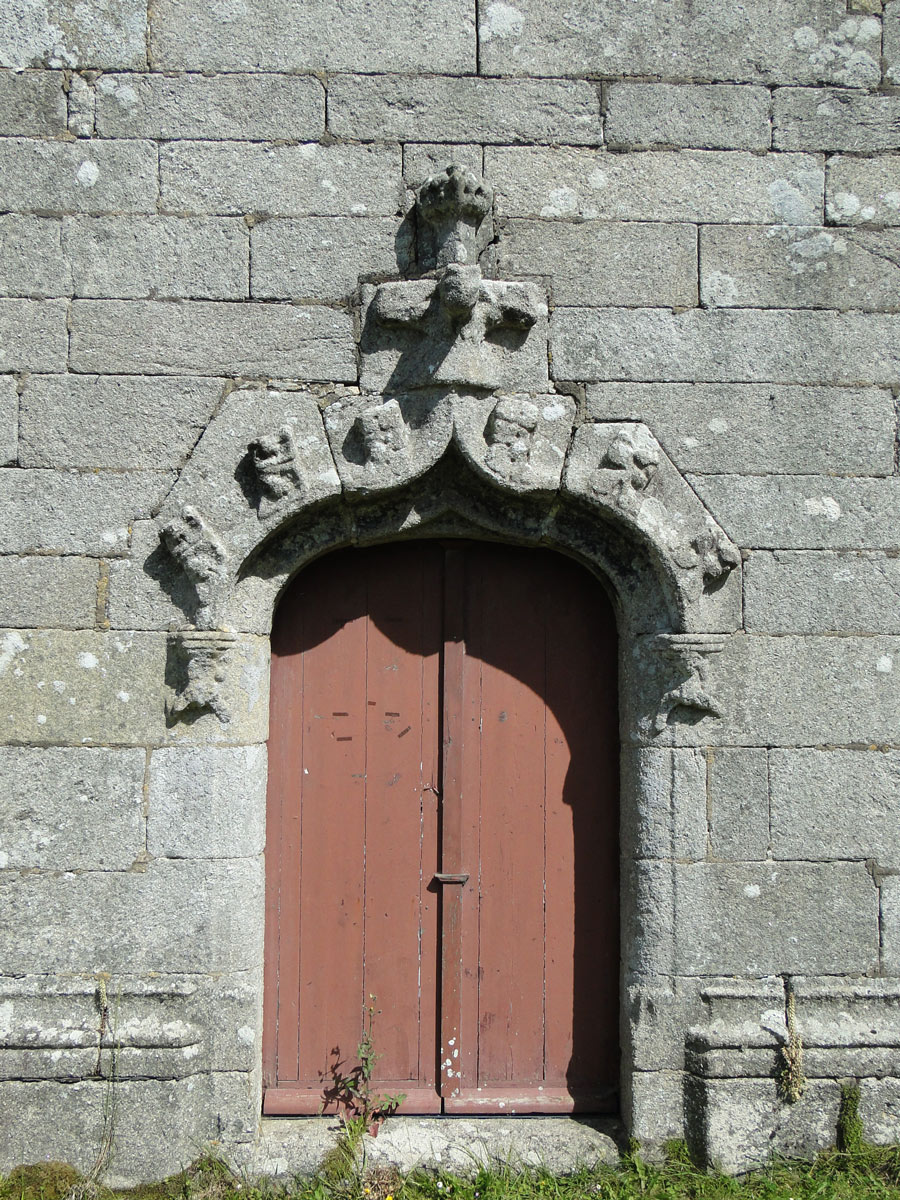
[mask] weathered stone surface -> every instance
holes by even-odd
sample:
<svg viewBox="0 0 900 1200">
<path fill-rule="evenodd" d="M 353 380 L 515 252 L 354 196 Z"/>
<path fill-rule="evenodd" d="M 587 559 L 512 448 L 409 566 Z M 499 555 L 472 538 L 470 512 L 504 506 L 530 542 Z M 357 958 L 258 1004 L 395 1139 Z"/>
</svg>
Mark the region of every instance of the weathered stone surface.
<svg viewBox="0 0 900 1200">
<path fill-rule="evenodd" d="M 3 136 L 57 136 L 65 130 L 67 121 L 66 99 L 62 84 L 63 78 L 61 72 L 37 71 L 13 72 L 0 70 L 0 111 L 3 115 Z M 0 17 L 0 38 L 2 38 L 2 17 Z M 0 48 L 0 65 L 2 61 L 3 52 Z"/>
<path fill-rule="evenodd" d="M 711 858 L 723 860 L 761 860 L 766 857 L 769 845 L 769 787 L 767 754 L 765 750 L 741 748 L 717 748 L 708 752 L 709 793 L 709 841 Z"/>
<path fill-rule="evenodd" d="M 243 1072 L 216 1073 L 179 1080 L 124 1080 L 114 1085 L 116 1153 L 104 1178 L 110 1187 L 158 1180 L 177 1172 L 196 1160 L 199 1148 L 221 1139 L 238 1142 L 252 1138 L 258 1118 L 259 1098 L 251 1077 Z M 66 1084 L 54 1082 L 5 1082 L 0 1085 L 0 1106 L 15 1119 L 5 1122 L 0 1141 L 0 1158 L 6 1170 L 29 1159 L 70 1162 L 85 1173 L 91 1169 L 101 1149 L 106 1112 L 112 1087 L 107 1079 Z"/>
<path fill-rule="evenodd" d="M 7 667 L 0 677 L 0 721 L 9 741 L 39 745 L 203 743 L 255 743 L 266 739 L 268 712 L 268 646 L 260 639 L 242 638 L 228 654 L 220 694 L 229 707 L 229 720 L 208 712 L 193 715 L 194 721 L 168 723 L 166 710 L 179 679 L 177 663 L 165 635 L 141 632 L 104 634 L 91 631 L 8 631 L 0 634 L 0 659 Z M 53 690 L 52 680 L 68 680 L 65 691 Z"/>
<path fill-rule="evenodd" d="M 360 384 L 365 392 L 395 392 L 437 386 L 471 387 L 494 390 L 540 392 L 547 391 L 547 309 L 542 290 L 532 283 L 501 282 L 482 278 L 478 267 L 450 266 L 439 280 L 423 279 L 407 283 L 386 283 L 377 288 L 366 284 L 361 290 Z"/>
<path fill-rule="evenodd" d="M 811 1158 L 820 1151 L 833 1145 L 840 1100 L 840 1087 L 834 1080 L 810 1080 L 802 1098 L 796 1104 L 786 1104 L 778 1097 L 775 1079 L 692 1080 L 685 1096 L 689 1140 L 703 1161 L 727 1173 L 735 1174 L 763 1166 L 776 1154 L 789 1158 Z"/>
<path fill-rule="evenodd" d="M 824 182 L 822 159 L 818 156 L 797 154 L 764 155 L 706 150 L 652 151 L 630 156 L 593 150 L 489 147 L 485 149 L 485 175 L 495 189 L 497 210 L 500 215 L 556 219 L 599 219 L 810 224 L 821 223 Z"/>
<path fill-rule="evenodd" d="M 707 769 L 705 757 L 700 751 L 628 747 L 622 752 L 623 793 L 634 800 L 623 806 L 621 834 L 623 854 L 636 858 L 673 858 L 695 860 L 705 858 L 707 850 Z"/>
<path fill-rule="evenodd" d="M 0 215 L 0 291 L 3 295 L 39 298 L 70 295 L 72 291 L 71 270 L 61 248 L 61 224 L 58 219 L 37 217 L 15 214 Z"/>
<path fill-rule="evenodd" d="M 702 304 L 711 306 L 857 309 L 892 312 L 900 310 L 900 230 L 837 232 L 825 227 L 784 226 L 710 227 L 700 229 L 700 291 Z"/>
<path fill-rule="evenodd" d="M 457 444 L 466 460 L 478 471 L 510 490 L 524 493 L 541 490 L 554 492 L 558 489 L 575 413 L 575 403 L 570 397 L 558 395 L 513 394 L 515 395 L 456 397 L 453 403 L 454 431 Z"/>
<path fill-rule="evenodd" d="M 680 470 L 704 473 L 843 473 L 887 475 L 893 472 L 894 402 L 889 389 L 803 387 L 782 385 L 662 383 L 602 383 L 587 387 L 586 416 L 602 420 L 641 420 L 651 428 Z"/>
<path fill-rule="evenodd" d="M 900 789 L 900 753 L 871 750 L 850 750 L 774 749 L 770 752 L 772 801 L 772 855 L 777 859 L 815 858 L 876 859 L 881 867 L 900 868 L 900 852 L 896 840 Z"/>
<path fill-rule="evenodd" d="M 788 88 L 777 90 L 774 95 L 773 145 L 781 150 L 874 152 L 900 148 L 900 97 L 839 90 L 826 90 L 815 88 Z"/>
<path fill-rule="evenodd" d="M 451 76 L 339 75 L 329 78 L 329 128 L 339 137 L 387 140 L 472 140 L 482 143 L 554 143 L 598 145 L 602 140 L 598 89 L 586 82 L 562 80 L 509 80 Z"/>
<path fill-rule="evenodd" d="M 883 52 L 886 66 L 885 75 L 886 80 L 895 85 L 900 84 L 900 5 L 894 0 L 885 5 L 883 21 Z"/>
<path fill-rule="evenodd" d="M 262 541 L 265 532 L 281 524 L 305 506 L 340 493 L 340 485 L 329 448 L 316 398 L 308 392 L 244 388 L 231 391 L 202 437 L 159 515 L 160 526 L 179 517 L 187 505 L 200 513 L 233 558 L 232 569 L 237 571 L 243 558 Z M 158 545 L 156 558 L 172 559 Z"/>
<path fill-rule="evenodd" d="M 879 633 L 900 634 L 900 613 L 896 599 L 900 591 L 900 559 L 875 552 L 848 552 L 784 551 L 753 553 L 745 565 L 744 586 L 745 625 L 748 630 L 775 633 Z"/>
<path fill-rule="evenodd" d="M 860 1080 L 860 1113 L 863 1123 L 864 1136 L 867 1142 L 877 1145 L 896 1145 L 900 1137 L 900 1079 L 896 1078 L 864 1079 Z"/>
<path fill-rule="evenodd" d="M 155 217 L 108 217 L 101 222 L 94 218 L 64 218 L 62 232 L 62 248 L 71 270 L 74 296 L 82 297 L 238 299 L 247 297 L 249 233 L 244 222 L 237 218 L 226 219 Z"/>
<path fill-rule="evenodd" d="M 81 300 L 72 305 L 71 364 L 76 371 L 87 372 L 220 375 L 225 374 L 329 380 L 355 380 L 357 370 L 351 316 L 323 307 L 264 304 L 239 305 L 199 301 L 177 303 Z"/>
<path fill-rule="evenodd" d="M 403 176 L 405 184 L 411 188 L 418 188 L 428 178 L 445 170 L 448 165 L 456 164 L 471 171 L 477 176 L 481 176 L 483 171 L 483 150 L 480 145 L 468 143 L 454 144 L 438 144 L 407 142 L 403 147 Z"/>
<path fill-rule="evenodd" d="M 681 1070 L 663 1070 L 649 1071 L 637 1070 L 626 1074 L 623 1084 L 622 1109 L 632 1136 L 641 1142 L 642 1156 L 655 1159 L 661 1155 L 663 1144 L 670 1139 L 683 1137 L 684 1131 L 683 1100 L 684 1076 Z"/>
<path fill-rule="evenodd" d="M 744 476 L 706 475 L 691 477 L 693 485 L 731 537 L 741 546 L 757 548 L 810 549 L 894 548 L 900 543 L 897 516 L 900 505 L 900 483 L 894 478 L 875 480 L 810 476 Z"/>
<path fill-rule="evenodd" d="M 19 464 L 26 467 L 150 469 L 157 470 L 180 467 L 204 428 L 222 394 L 223 380 L 189 377 L 68 375 L 51 376 L 29 375 L 20 400 Z"/>
<path fill-rule="evenodd" d="M 24 299 L 1 299 L 0 304 L 0 372 L 21 371 L 65 371 L 67 350 L 66 319 L 66 306 L 64 302 L 51 300 L 41 302 Z"/>
<path fill-rule="evenodd" d="M 0 12 L 0 67 L 22 68 L 44 66 L 55 67 L 140 68 L 146 63 L 146 8 L 143 0 L 123 0 L 115 5 L 87 5 L 71 0 L 39 0 L 35 3 L 23 3 L 15 0 Z"/>
<path fill-rule="evenodd" d="M 875 966 L 878 958 L 878 899 L 875 885 L 862 863 L 766 863 L 744 865 L 703 863 L 675 866 L 675 972 L 692 975 L 717 973 L 743 975 L 787 973 L 863 973 Z"/>
<path fill-rule="evenodd" d="M 671 861 L 623 859 L 621 880 L 623 973 L 626 985 L 659 985 L 661 978 L 667 979 L 675 975 L 674 956 L 674 892 L 673 865 Z"/>
<path fill-rule="evenodd" d="M 833 82 L 848 86 L 876 86 L 880 81 L 879 57 L 880 21 L 871 17 L 848 17 L 844 4 L 831 0 L 779 0 L 775 4 L 757 0 L 726 10 L 712 0 L 695 3 L 685 0 L 663 6 L 637 6 L 624 12 L 613 0 L 580 0 L 563 14 L 537 0 L 518 0 L 516 6 L 493 0 L 480 11 L 480 69 L 491 74 L 569 75 L 596 72 L 601 64 L 603 75 L 638 75 L 775 82 Z"/>
<path fill-rule="evenodd" d="M 141 870 L 50 873 L 2 872 L 0 890 L 9 919 L 3 934 L 3 962 L 10 973 L 42 972 L 127 973 L 149 971 L 206 972 L 244 970 L 256 966 L 260 949 L 258 940 L 262 929 L 262 858 L 191 861 L 150 861 Z M 153 912 L 153 921 L 136 922 L 133 914 Z"/>
<path fill-rule="evenodd" d="M 619 1155 L 614 1140 L 602 1129 L 608 1122 L 589 1123 L 564 1117 L 534 1117 L 518 1122 L 508 1117 L 459 1118 L 449 1123 L 434 1120 L 402 1117 L 389 1119 L 376 1139 L 366 1146 L 366 1162 L 374 1168 L 395 1166 L 403 1175 L 415 1170 L 452 1171 L 471 1178 L 482 1167 L 495 1170 L 504 1169 L 542 1168 L 555 1174 L 571 1174 L 578 1170 L 618 1162 Z"/>
<path fill-rule="evenodd" d="M 18 415 L 19 401 L 15 379 L 11 376 L 0 376 L 0 465 L 4 466 L 16 463 L 18 447 Z"/>
<path fill-rule="evenodd" d="M 12 555 L 0 556 L 0 626 L 27 629 L 44 626 L 52 627 L 89 628 L 94 627 L 97 617 L 99 566 L 97 560 L 67 555 L 58 557 L 42 555 L 21 557 Z"/>
<path fill-rule="evenodd" d="M 496 272 L 501 278 L 529 277 L 548 281 L 554 302 L 561 305 L 641 305 L 694 306 L 697 301 L 697 258 L 696 227 L 688 224 L 625 222 L 592 222 L 548 225 L 546 221 L 512 219 L 502 225 L 495 250 Z"/>
<path fill-rule="evenodd" d="M 886 155 L 870 158 L 835 156 L 828 160 L 826 175 L 826 216 L 831 223 L 839 225 L 862 225 L 867 224 L 892 226 L 900 224 L 900 174 L 895 156 Z"/>
<path fill-rule="evenodd" d="M 359 69 L 363 63 L 367 71 L 476 71 L 475 31 L 472 10 L 463 0 L 392 0 L 374 22 L 364 0 L 329 0 L 312 8 L 278 0 L 248 10 L 230 10 L 227 15 L 210 10 L 204 0 L 163 0 L 154 9 L 152 24 L 152 51 L 155 62 L 166 69 L 211 70 L 341 71 Z"/>
<path fill-rule="evenodd" d="M 0 812 L 0 866 L 7 868 L 42 868 L 56 872 L 80 869 L 126 870 L 144 852 L 143 787 L 146 754 L 142 749 L 122 750 L 67 747 L 5 747 L 0 747 L 0 785 L 6 801 Z M 47 680 L 45 685 L 63 695 L 70 689 L 67 680 Z"/>
<path fill-rule="evenodd" d="M 8 553 L 50 552 L 99 555 L 122 552 L 127 547 L 128 525 L 135 517 L 149 514 L 171 485 L 172 475 L 163 472 L 143 471 L 120 474 L 9 469 L 0 473 L 0 537 Z"/>
<path fill-rule="evenodd" d="M 606 119 L 604 129 L 606 141 L 612 147 L 643 147 L 666 146 L 707 149 L 756 150 L 768 149 L 771 142 L 770 117 L 770 94 L 766 88 L 725 84 L 701 85 L 620 82 L 612 84 L 608 91 Z"/>
<path fill-rule="evenodd" d="M 167 211 L 226 214 L 261 213 L 289 216 L 386 216 L 398 211 L 401 158 L 399 147 L 310 143 L 290 146 L 224 142 L 187 142 L 175 142 L 160 149 L 162 205 Z"/>
<path fill-rule="evenodd" d="M 70 142 L 0 137 L 0 206 L 4 210 L 31 212 L 148 213 L 155 211 L 158 192 L 156 146 L 150 141 Z"/>
<path fill-rule="evenodd" d="M 841 384 L 892 383 L 900 373 L 900 321 L 896 316 L 795 310 L 768 311 L 751 309 L 672 312 L 661 309 L 608 309 L 560 308 L 551 316 L 551 346 L 554 378 L 563 380 L 758 381 Z M 841 346 L 841 355 L 835 355 L 834 347 Z"/>
<path fill-rule="evenodd" d="M 190 581 L 160 545 L 159 525 L 154 521 L 138 520 L 132 526 L 130 556 L 111 560 L 109 566 L 108 619 L 113 630 L 176 630 L 189 624 L 186 614 L 193 611 L 198 601 Z"/>
<path fill-rule="evenodd" d="M 882 964 L 885 970 L 895 975 L 900 973 L 900 874 L 891 874 L 882 879 L 880 888 L 881 898 Z"/>
<path fill-rule="evenodd" d="M 92 84 L 84 74 L 72 73 L 69 77 L 69 86 L 67 96 L 67 129 L 73 136 L 85 138 L 92 137 L 95 131 L 94 123 L 95 113 L 95 92 Z"/>
<path fill-rule="evenodd" d="M 263 140 L 283 139 L 313 141 L 323 136 L 325 125 L 325 94 L 321 81 L 311 76 L 267 74 L 187 75 L 142 75 L 130 74 L 104 74 L 97 82 L 96 124 L 98 132 L 104 137 L 128 137 Z"/>
<path fill-rule="evenodd" d="M 731 636 L 711 667 L 713 691 L 723 716 L 719 721 L 707 717 L 693 725 L 676 721 L 652 739 L 655 745 L 815 746 L 895 743 L 898 690 L 893 664 L 900 659 L 900 640 L 890 637 L 774 636 Z M 637 646 L 634 651 L 636 696 L 625 700 L 642 708 L 640 712 L 626 716 L 625 730 L 652 729 L 661 694 L 668 685 L 656 649 Z M 626 732 L 626 740 L 642 740 L 637 732 Z"/>
<path fill-rule="evenodd" d="M 251 857 L 262 853 L 265 845 L 266 785 L 266 749 L 264 745 L 239 747 L 168 747 L 152 751 L 150 762 L 147 833 L 147 851 L 151 856 L 181 859 L 222 858 L 227 859 Z"/>
<path fill-rule="evenodd" d="M 702 1017 L 699 980 L 674 977 L 661 979 L 638 986 L 626 987 L 623 999 L 623 1023 L 625 1030 L 623 1053 L 637 1072 L 683 1070 L 685 1061 L 685 1030 Z M 680 1115 L 680 1102 L 675 1111 Z"/>
<path fill-rule="evenodd" d="M 306 298 L 327 301 L 343 300 L 355 291 L 360 278 L 395 276 L 409 267 L 412 255 L 412 232 L 395 218 L 374 218 L 308 217 L 300 219 L 270 219 L 254 226 L 251 232 L 251 262 L 250 285 L 252 297 L 261 299 Z"/>
</svg>

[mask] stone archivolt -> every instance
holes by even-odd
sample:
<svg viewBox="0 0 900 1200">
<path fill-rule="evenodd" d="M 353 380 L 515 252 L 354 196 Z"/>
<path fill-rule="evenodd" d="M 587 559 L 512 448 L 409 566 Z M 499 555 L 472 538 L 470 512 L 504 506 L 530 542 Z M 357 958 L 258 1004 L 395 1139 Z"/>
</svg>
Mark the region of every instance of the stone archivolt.
<svg viewBox="0 0 900 1200">
<path fill-rule="evenodd" d="M 361 288 L 360 389 L 336 389 L 325 404 L 308 390 L 237 389 L 230 394 L 194 450 L 158 519 L 163 542 L 197 592 L 196 629 L 216 630 L 243 565 L 261 544 L 307 509 L 343 494 L 351 503 L 397 492 L 433 470 L 453 447 L 472 473 L 502 494 L 535 498 L 547 508 L 567 501 L 618 528 L 647 552 L 676 600 L 682 627 L 695 638 L 689 647 L 662 646 L 680 681 L 671 683 L 661 704 L 657 732 L 679 711 L 718 716 L 708 691 L 706 650 L 694 636 L 706 629 L 703 603 L 740 562 L 739 554 L 644 424 L 622 421 L 578 423 L 573 397 L 552 391 L 548 376 L 547 304 L 536 284 L 485 280 L 475 260 L 491 194 L 477 178 L 456 167 L 422 185 L 419 195 L 420 261 L 433 264 L 430 276 Z M 189 645 L 188 660 L 196 663 L 172 711 L 216 710 L 214 687 L 219 647 Z"/>
</svg>

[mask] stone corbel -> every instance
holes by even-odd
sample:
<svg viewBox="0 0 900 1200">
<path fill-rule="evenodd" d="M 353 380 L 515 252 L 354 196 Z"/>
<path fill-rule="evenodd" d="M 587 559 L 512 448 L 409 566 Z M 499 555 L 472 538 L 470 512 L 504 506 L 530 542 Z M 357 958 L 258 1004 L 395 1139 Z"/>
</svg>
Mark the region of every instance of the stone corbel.
<svg viewBox="0 0 900 1200">
<path fill-rule="evenodd" d="M 673 673 L 679 677 L 679 682 L 664 693 L 659 703 L 653 727 L 654 734 L 660 735 L 677 716 L 679 709 L 690 713 L 696 718 L 711 717 L 720 718 L 723 714 L 711 691 L 710 674 L 710 657 L 720 652 L 724 647 L 725 639 L 721 634 L 661 634 L 655 641 L 657 650 L 665 657 Z"/>
<path fill-rule="evenodd" d="M 223 725 L 230 721 L 231 713 L 221 693 L 221 685 L 225 682 L 228 656 L 237 639 L 235 634 L 223 631 L 191 630 L 172 635 L 169 644 L 173 678 L 172 694 L 166 706 L 167 719 L 171 725 L 178 721 L 193 720 L 206 713 L 214 714 Z"/>
</svg>

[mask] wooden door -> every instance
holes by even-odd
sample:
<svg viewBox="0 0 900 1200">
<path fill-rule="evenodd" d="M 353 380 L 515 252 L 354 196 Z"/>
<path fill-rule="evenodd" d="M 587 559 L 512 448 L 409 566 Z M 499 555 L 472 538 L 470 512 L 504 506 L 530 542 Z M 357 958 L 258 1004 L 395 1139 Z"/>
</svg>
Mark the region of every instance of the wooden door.
<svg viewBox="0 0 900 1200">
<path fill-rule="evenodd" d="M 334 1076 L 352 1069 L 370 995 L 375 1001 L 376 1087 L 380 1093 L 406 1092 L 405 1112 L 605 1112 L 614 1110 L 618 1070 L 618 808 L 615 622 L 606 593 L 582 566 L 551 552 L 464 541 L 407 543 L 331 554 L 304 571 L 285 593 L 273 627 L 268 821 L 264 1057 L 265 1113 L 319 1112 Z"/>
</svg>

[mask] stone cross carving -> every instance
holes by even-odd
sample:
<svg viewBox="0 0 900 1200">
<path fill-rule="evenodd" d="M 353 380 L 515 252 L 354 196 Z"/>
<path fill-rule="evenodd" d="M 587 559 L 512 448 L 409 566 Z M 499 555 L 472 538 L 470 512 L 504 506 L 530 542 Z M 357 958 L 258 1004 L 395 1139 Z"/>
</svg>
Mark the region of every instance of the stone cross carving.
<svg viewBox="0 0 900 1200">
<path fill-rule="evenodd" d="M 486 390 L 524 388 L 536 391 L 547 390 L 546 299 L 535 283 L 485 280 L 477 261 L 479 234 L 493 198 L 489 189 L 475 176 L 459 167 L 449 167 L 445 173 L 425 181 L 418 193 L 417 212 L 420 235 L 420 263 L 433 267 L 434 275 L 416 280 L 387 283 L 363 289 L 364 310 L 361 344 L 361 383 L 366 392 L 404 391 L 437 385 L 473 387 Z"/>
</svg>

